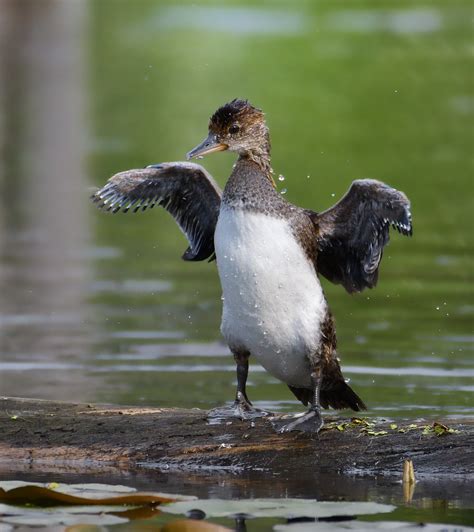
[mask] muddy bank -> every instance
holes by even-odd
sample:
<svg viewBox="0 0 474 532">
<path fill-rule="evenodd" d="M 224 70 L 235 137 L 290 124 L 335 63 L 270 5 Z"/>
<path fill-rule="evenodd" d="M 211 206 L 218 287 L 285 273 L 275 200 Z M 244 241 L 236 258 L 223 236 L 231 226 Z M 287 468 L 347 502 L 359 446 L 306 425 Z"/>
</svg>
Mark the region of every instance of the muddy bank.
<svg viewBox="0 0 474 532">
<path fill-rule="evenodd" d="M 400 478 L 404 458 L 413 459 L 418 478 L 442 477 L 457 480 L 467 479 L 474 461 L 474 421 L 440 421 L 450 429 L 449 433 L 436 435 L 445 430 L 432 426 L 433 421 L 405 420 L 396 424 L 380 421 L 373 425 L 346 417 L 325 416 L 326 426 L 317 436 L 297 433 L 278 435 L 267 418 L 256 419 L 252 422 L 236 420 L 210 425 L 207 421 L 207 411 L 194 410 L 125 407 L 65 403 L 30 399 L 2 398 L 0 402 L 0 470 L 47 470 L 53 468 L 93 469 L 110 468 L 126 471 L 142 468 L 198 474 L 211 471 L 218 473 L 227 472 L 273 474 L 296 477 L 310 471 L 312 476 L 338 473 L 351 476 L 386 476 Z"/>
</svg>

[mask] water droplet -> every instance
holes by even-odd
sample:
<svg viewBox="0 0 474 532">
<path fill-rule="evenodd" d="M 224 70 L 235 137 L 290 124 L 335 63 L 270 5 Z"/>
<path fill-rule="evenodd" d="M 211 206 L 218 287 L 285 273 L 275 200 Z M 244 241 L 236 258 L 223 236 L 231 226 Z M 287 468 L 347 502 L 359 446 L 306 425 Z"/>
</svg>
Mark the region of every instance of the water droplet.
<svg viewBox="0 0 474 532">
<path fill-rule="evenodd" d="M 284 188 L 279 192 L 283 195 L 287 193 L 287 189 L 285 188 Z"/>
<path fill-rule="evenodd" d="M 255 304 L 254 307 L 256 310 L 258 308 L 258 304 Z"/>
<path fill-rule="evenodd" d="M 225 297 L 223 296 L 222 295 L 220 299 L 223 301 L 225 300 Z"/>
<path fill-rule="evenodd" d="M 331 197 L 335 197 L 335 193 L 331 193 Z"/>
<path fill-rule="evenodd" d="M 283 285 L 280 281 L 280 283 L 278 283 L 278 287 L 280 290 L 283 286 Z"/>
<path fill-rule="evenodd" d="M 307 179 L 311 179 L 309 178 L 312 176 L 308 175 L 306 177 Z"/>
<path fill-rule="evenodd" d="M 438 307 L 437 305 L 436 310 L 439 311 L 440 309 L 439 305 Z"/>
<path fill-rule="evenodd" d="M 195 159 L 199 159 L 200 160 L 204 158 L 204 156 L 200 155 L 198 156 L 196 156 Z"/>
<path fill-rule="evenodd" d="M 285 179 L 285 178 L 281 173 L 278 177 L 279 182 L 280 181 L 284 181 Z"/>
</svg>

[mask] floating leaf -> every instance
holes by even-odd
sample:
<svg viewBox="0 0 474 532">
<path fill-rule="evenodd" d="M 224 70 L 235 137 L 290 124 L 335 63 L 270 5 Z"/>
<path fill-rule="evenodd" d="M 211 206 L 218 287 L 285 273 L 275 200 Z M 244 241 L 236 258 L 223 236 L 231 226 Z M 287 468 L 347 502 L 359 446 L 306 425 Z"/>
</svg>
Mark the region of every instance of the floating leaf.
<svg viewBox="0 0 474 532">
<path fill-rule="evenodd" d="M 317 518 L 344 515 L 373 514 L 393 511 L 394 506 L 368 502 L 319 502 L 315 500 L 301 499 L 251 499 L 233 500 L 207 499 L 203 500 L 178 502 L 163 506 L 161 510 L 166 513 L 179 514 L 185 514 L 192 509 L 199 509 L 205 512 L 208 517 L 230 517 L 244 513 L 253 517 L 278 517 L 282 518 L 301 517 L 312 517 Z"/>
<path fill-rule="evenodd" d="M 73 506 L 58 508 L 51 508 L 45 509 L 18 507 L 0 503 L 0 513 L 2 516 L 2 523 L 17 525 L 24 525 L 43 526 L 50 527 L 62 525 L 90 524 L 109 525 L 125 523 L 128 519 L 110 514 L 111 511 L 117 510 L 117 507 L 113 506 L 93 505 L 95 506 Z"/>
<path fill-rule="evenodd" d="M 53 482 L 45 484 L 16 481 L 2 481 L 0 485 L 0 501 L 16 504 L 35 504 L 34 508 L 0 503 L 0 513 L 2 521 L 5 525 L 26 526 L 43 526 L 49 529 L 58 526 L 77 527 L 85 532 L 85 526 L 105 526 L 126 523 L 133 519 L 146 519 L 154 516 L 160 511 L 155 505 L 165 502 L 196 499 L 191 497 L 148 492 L 139 492 L 132 488 L 126 486 L 98 484 L 80 484 L 70 485 Z M 42 504 L 47 508 L 38 508 Z M 0 532 L 3 532 L 1 524 Z"/>
<path fill-rule="evenodd" d="M 61 512 L 48 514 L 43 514 L 38 512 L 34 515 L 20 515 L 3 517 L 2 521 L 7 524 L 31 526 L 43 526 L 48 528 L 55 526 L 86 525 L 84 524 L 99 525 L 113 525 L 125 523 L 128 520 L 113 515 L 105 514 L 98 514 L 94 515 L 86 514 L 73 514 L 69 515 Z"/>
<path fill-rule="evenodd" d="M 180 519 L 165 524 L 161 529 L 161 532 L 232 532 L 233 529 L 228 528 L 223 526 L 211 523 L 205 521 L 190 519 Z"/>
<path fill-rule="evenodd" d="M 72 505 L 96 505 L 133 505 L 137 506 L 193 499 L 188 497 L 160 493 L 144 492 L 138 492 L 134 489 L 124 486 L 119 486 L 96 484 L 59 485 L 53 489 L 49 489 L 46 484 L 4 481 L 0 485 L 0 501 L 11 502 L 18 504 L 33 503 L 37 505 L 67 504 Z"/>
</svg>

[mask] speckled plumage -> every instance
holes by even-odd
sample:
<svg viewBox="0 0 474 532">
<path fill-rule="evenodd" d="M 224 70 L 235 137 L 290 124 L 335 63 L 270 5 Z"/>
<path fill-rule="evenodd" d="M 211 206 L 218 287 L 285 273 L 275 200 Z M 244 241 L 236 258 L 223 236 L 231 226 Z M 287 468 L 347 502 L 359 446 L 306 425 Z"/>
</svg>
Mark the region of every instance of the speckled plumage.
<svg viewBox="0 0 474 532">
<path fill-rule="evenodd" d="M 216 111 L 210 118 L 208 138 L 188 154 L 188 158 L 226 149 L 236 152 L 239 156 L 222 194 L 207 172 L 197 164 L 173 163 L 117 174 L 93 197 L 100 207 L 116 212 L 137 204 L 139 209 L 158 203 L 172 213 L 191 244 L 183 258 L 190 260 L 203 260 L 216 255 L 224 296 L 222 331 L 228 342 L 237 364 L 237 389 L 236 404 L 242 412 L 253 410 L 245 390 L 249 356 L 259 357 L 263 366 L 288 385 L 297 398 L 311 408 L 304 417 L 285 426 L 282 430 L 319 430 L 322 425 L 319 407 L 364 409 L 364 403 L 343 379 L 338 355 L 334 321 L 319 282 L 318 274 L 322 274 L 332 282 L 343 285 L 348 292 L 358 292 L 376 285 L 384 247 L 388 242 L 390 225 L 406 236 L 412 233 L 410 203 L 403 193 L 375 180 L 359 180 L 354 182 L 345 196 L 329 210 L 318 213 L 291 204 L 275 189 L 270 162 L 270 139 L 263 112 L 244 100 L 233 100 Z"/>
</svg>

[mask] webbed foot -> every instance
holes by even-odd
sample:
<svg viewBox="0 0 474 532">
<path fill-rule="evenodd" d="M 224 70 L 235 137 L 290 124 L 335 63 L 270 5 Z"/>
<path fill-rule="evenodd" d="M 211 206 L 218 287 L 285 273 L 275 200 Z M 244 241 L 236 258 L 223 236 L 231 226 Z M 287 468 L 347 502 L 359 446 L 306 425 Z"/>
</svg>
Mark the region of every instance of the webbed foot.
<svg viewBox="0 0 474 532">
<path fill-rule="evenodd" d="M 249 420 L 261 417 L 264 417 L 272 415 L 271 413 L 254 407 L 242 392 L 237 392 L 236 398 L 233 404 L 215 408 L 208 412 L 208 418 L 211 420 L 216 421 L 229 418 L 237 418 L 243 420 Z"/>
<path fill-rule="evenodd" d="M 283 423 L 287 420 L 283 420 L 283 419 L 272 421 L 273 426 L 277 432 L 284 433 L 294 431 L 298 431 L 306 433 L 318 433 L 324 424 L 319 408 L 311 407 L 306 413 L 295 418 L 289 423 Z"/>
</svg>

